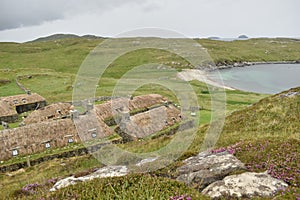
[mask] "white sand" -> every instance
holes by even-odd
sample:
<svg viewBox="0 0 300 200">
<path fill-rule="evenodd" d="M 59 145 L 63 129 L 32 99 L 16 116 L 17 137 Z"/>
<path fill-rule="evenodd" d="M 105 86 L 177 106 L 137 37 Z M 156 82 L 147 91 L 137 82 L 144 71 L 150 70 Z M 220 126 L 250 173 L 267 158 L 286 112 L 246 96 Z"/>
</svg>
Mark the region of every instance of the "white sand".
<svg viewBox="0 0 300 200">
<path fill-rule="evenodd" d="M 185 81 L 197 80 L 213 86 L 222 88 L 230 90 L 235 90 L 234 88 L 223 85 L 210 79 L 206 72 L 202 70 L 192 69 L 183 69 L 182 71 L 177 73 L 177 77 Z"/>
</svg>

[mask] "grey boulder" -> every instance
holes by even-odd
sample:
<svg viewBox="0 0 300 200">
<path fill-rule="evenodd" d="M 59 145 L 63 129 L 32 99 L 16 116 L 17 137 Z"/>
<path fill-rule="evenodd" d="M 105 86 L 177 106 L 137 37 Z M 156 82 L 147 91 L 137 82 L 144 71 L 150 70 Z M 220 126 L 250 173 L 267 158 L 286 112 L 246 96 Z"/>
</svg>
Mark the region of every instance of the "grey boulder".
<svg viewBox="0 0 300 200">
<path fill-rule="evenodd" d="M 203 152 L 195 156 L 187 159 L 183 161 L 185 164 L 177 169 L 178 175 L 177 180 L 185 183 L 191 185 L 197 184 L 199 189 L 203 188 L 209 184 L 222 179 L 229 174 L 241 170 L 245 170 L 244 164 L 234 156 L 227 152 L 217 153 Z"/>
<path fill-rule="evenodd" d="M 275 179 L 265 172 L 266 173 L 260 173 L 247 172 L 237 175 L 226 176 L 223 180 L 215 182 L 206 187 L 202 192 L 204 194 L 209 196 L 213 199 L 217 199 L 225 196 L 230 197 L 239 197 L 237 198 L 243 197 L 250 198 L 254 196 L 269 197 L 275 194 L 279 190 L 287 187 L 287 184 L 281 180 Z"/>
<path fill-rule="evenodd" d="M 68 177 L 57 182 L 55 184 L 50 190 L 50 191 L 54 191 L 67 187 L 71 185 L 74 185 L 79 182 L 84 182 L 92 180 L 96 178 L 116 177 L 124 176 L 127 175 L 128 171 L 127 167 L 125 166 L 109 166 L 101 168 L 100 169 L 93 173 L 85 176 L 75 178 L 74 176 Z"/>
</svg>

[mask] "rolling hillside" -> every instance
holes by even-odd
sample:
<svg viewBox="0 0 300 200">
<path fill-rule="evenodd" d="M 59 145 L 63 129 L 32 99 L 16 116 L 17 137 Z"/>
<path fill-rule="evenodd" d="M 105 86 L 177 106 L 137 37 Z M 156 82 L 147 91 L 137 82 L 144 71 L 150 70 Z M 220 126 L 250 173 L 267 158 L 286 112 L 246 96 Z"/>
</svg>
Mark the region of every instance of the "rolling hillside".
<svg viewBox="0 0 300 200">
<path fill-rule="evenodd" d="M 223 130 L 218 139 L 215 151 L 222 151 L 229 150 L 237 157 L 246 164 L 248 170 L 257 172 L 268 171 L 272 176 L 286 181 L 289 185 L 289 190 L 279 195 L 277 199 L 294 199 L 300 191 L 299 163 L 300 157 L 300 86 L 272 96 L 238 91 L 226 91 L 227 97 L 227 116 Z M 16 77 L 21 77 L 20 82 L 26 87 L 44 96 L 50 102 L 71 101 L 72 85 L 79 67 L 86 56 L 103 38 L 79 37 L 75 35 L 56 35 L 21 44 L 15 43 L 0 43 L 0 92 L 2 96 L 23 93 L 15 84 Z M 91 155 L 52 160 L 27 168 L 23 171 L 10 174 L 0 174 L 1 188 L 0 197 L 8 199 L 35 199 L 52 197 L 48 191 L 55 181 L 71 174 L 84 174 L 99 166 L 99 162 Z M 59 198 L 71 198 L 70 194 L 80 193 L 82 199 L 90 199 L 102 190 L 108 199 L 115 198 L 116 194 L 130 198 L 134 198 L 137 194 L 141 197 L 146 198 L 150 196 L 165 199 L 172 195 L 188 193 L 195 199 L 207 199 L 195 189 L 166 178 L 155 176 L 159 173 L 168 178 L 168 173 L 172 173 L 175 166 L 180 165 L 179 161 L 151 176 L 145 175 L 132 175 L 122 178 L 115 178 L 98 180 L 87 183 L 81 183 L 76 186 L 68 188 L 55 194 Z M 279 38 L 277 39 L 253 39 L 229 42 L 208 40 L 196 40 L 207 48 L 214 61 L 218 64 L 227 64 L 244 61 L 293 61 L 300 60 L 300 40 Z M 104 77 L 104 84 L 97 89 L 97 95 L 110 95 L 116 81 L 125 72 L 135 65 L 139 65 L 152 61 L 161 62 L 180 61 L 183 65 L 187 64 L 175 56 L 150 49 L 130 53 L 121 57 L 112 64 Z M 209 92 L 206 85 L 197 81 L 189 82 L 198 95 L 202 109 L 200 113 L 202 120 L 194 141 L 188 152 L 183 155 L 181 159 L 199 153 L 210 119 L 210 101 Z M 119 147 L 135 152 L 146 151 L 152 151 L 166 144 L 172 139 L 173 135 L 163 135 L 160 137 L 149 140 L 136 141 L 119 145 Z M 148 85 L 136 91 L 137 95 L 149 93 L 159 93 L 175 101 L 176 97 L 165 88 L 154 85 Z M 22 190 L 24 186 L 36 183 L 38 186 L 34 193 L 27 193 Z M 12 162 L 19 162 L 22 158 L 16 157 Z M 130 186 L 134 186 L 134 190 L 124 190 Z M 41 156 L 53 153 L 51 149 Z M 71 144 L 69 148 L 77 148 Z M 180 68 L 184 66 L 173 66 Z"/>
<path fill-rule="evenodd" d="M 256 103 L 242 110 L 237 111 L 228 116 L 220 139 L 222 140 L 222 136 L 227 137 L 232 137 L 236 139 L 245 139 L 249 136 L 259 138 L 263 138 L 267 136 L 290 137 L 294 137 L 300 140 L 300 87 L 297 87 L 280 93 L 263 99 Z"/>
</svg>

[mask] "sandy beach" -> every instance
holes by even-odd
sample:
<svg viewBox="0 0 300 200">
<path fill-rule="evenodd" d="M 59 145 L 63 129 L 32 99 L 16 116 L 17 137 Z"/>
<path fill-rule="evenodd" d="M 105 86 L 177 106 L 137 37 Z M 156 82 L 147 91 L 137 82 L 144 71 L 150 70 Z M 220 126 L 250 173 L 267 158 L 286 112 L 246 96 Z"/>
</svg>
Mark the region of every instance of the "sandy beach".
<svg viewBox="0 0 300 200">
<path fill-rule="evenodd" d="M 214 81 L 210 79 L 206 72 L 202 70 L 194 69 L 184 69 L 180 72 L 178 72 L 177 77 L 185 81 L 197 80 L 205 83 L 210 85 L 222 88 L 230 90 L 235 90 L 234 88 L 223 85 L 220 83 Z"/>
</svg>

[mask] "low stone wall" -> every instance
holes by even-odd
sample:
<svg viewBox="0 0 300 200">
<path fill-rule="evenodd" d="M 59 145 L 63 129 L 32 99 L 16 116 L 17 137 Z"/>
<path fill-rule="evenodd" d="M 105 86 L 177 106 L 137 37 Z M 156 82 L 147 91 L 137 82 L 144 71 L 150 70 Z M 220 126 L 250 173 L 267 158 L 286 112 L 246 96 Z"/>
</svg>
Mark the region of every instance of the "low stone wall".
<svg viewBox="0 0 300 200">
<path fill-rule="evenodd" d="M 111 143 L 101 143 L 103 144 L 99 144 L 88 147 L 84 147 L 77 149 L 60 153 L 49 155 L 39 158 L 31 160 L 29 160 L 30 164 L 30 166 L 33 166 L 41 163 L 47 161 L 52 160 L 58 158 L 58 159 L 62 158 L 66 158 L 71 157 L 80 156 L 97 151 L 104 146 Z M 19 169 L 29 167 L 28 165 L 28 161 L 24 161 L 24 162 L 17 163 L 9 165 L 1 166 L 0 167 L 0 172 L 3 173 L 13 171 L 15 171 Z M 117 143 L 120 141 L 116 140 L 112 143 Z"/>
<path fill-rule="evenodd" d="M 17 121 L 18 119 L 18 115 L 16 114 L 17 115 L 5 116 L 0 117 L 0 125 L 2 121 L 9 123 L 12 123 Z"/>
</svg>

